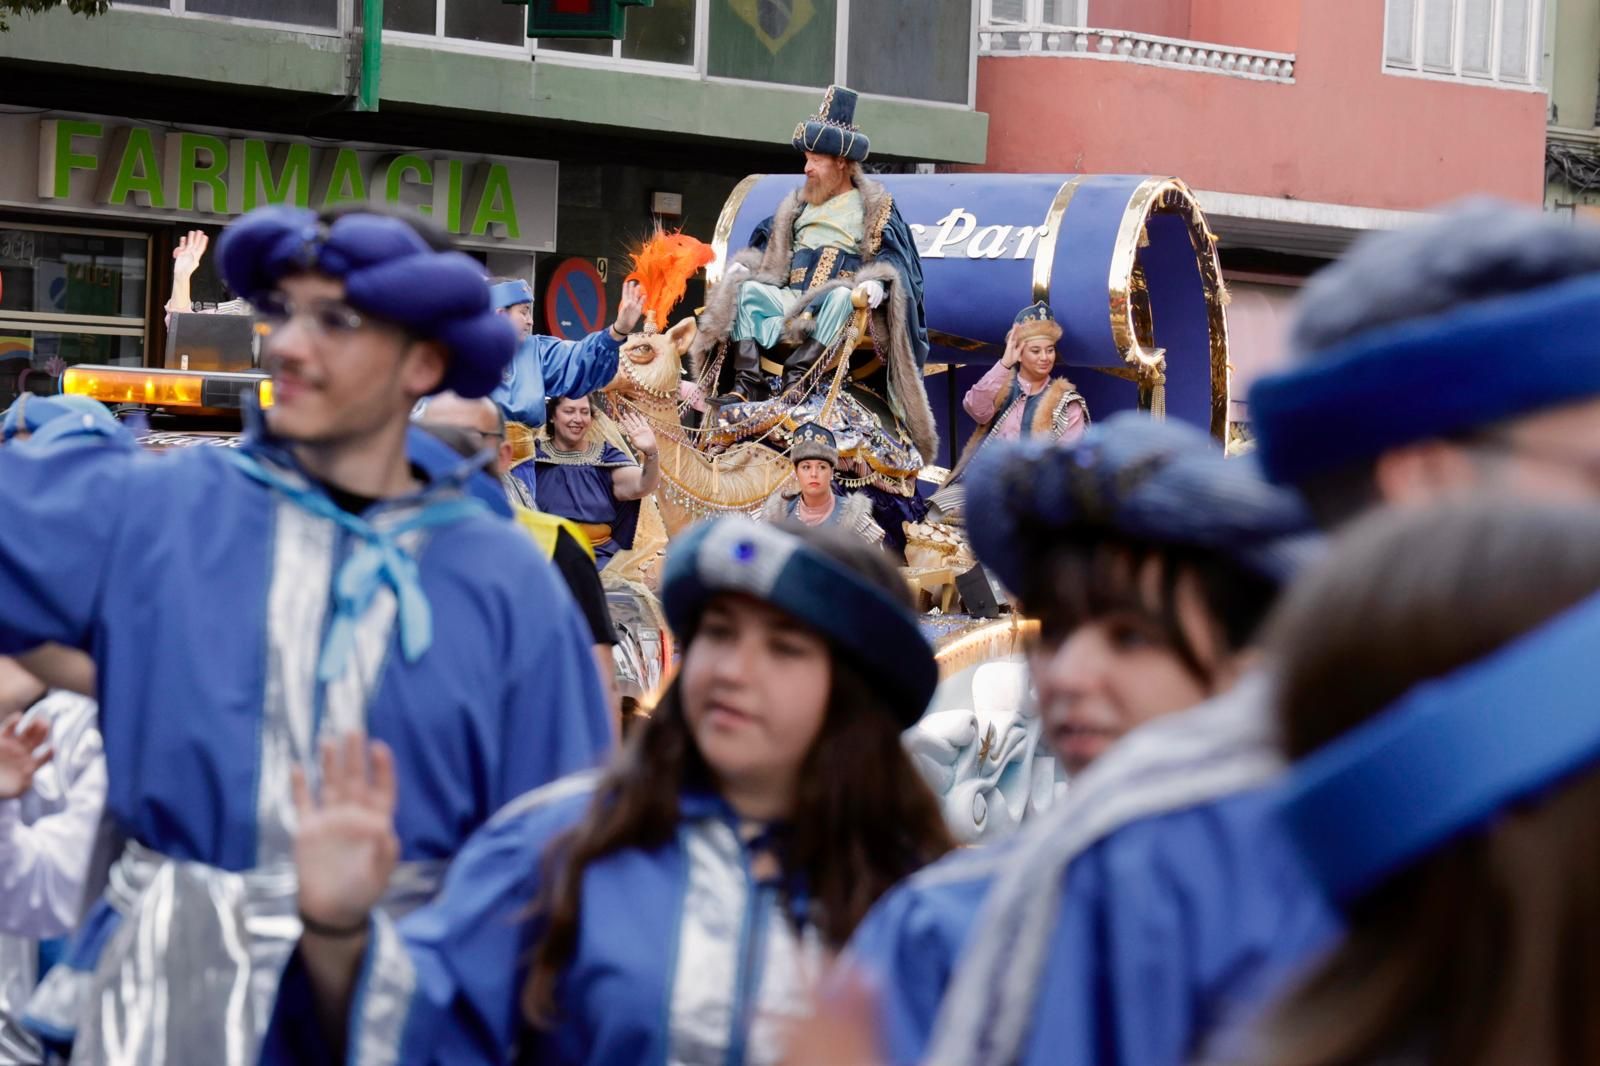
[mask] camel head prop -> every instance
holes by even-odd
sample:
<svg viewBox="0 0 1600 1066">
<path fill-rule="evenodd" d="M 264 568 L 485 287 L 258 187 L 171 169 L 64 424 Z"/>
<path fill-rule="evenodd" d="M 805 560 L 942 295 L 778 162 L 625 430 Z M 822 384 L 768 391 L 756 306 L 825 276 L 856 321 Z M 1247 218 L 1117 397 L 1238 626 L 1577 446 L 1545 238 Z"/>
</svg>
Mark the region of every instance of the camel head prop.
<svg viewBox="0 0 1600 1066">
<path fill-rule="evenodd" d="M 644 330 L 631 334 L 622 346 L 616 375 L 605 388 L 606 392 L 619 395 L 641 404 L 653 401 L 677 403 L 682 360 L 698 331 L 694 317 L 687 317 L 664 333 L 654 329 L 653 316 L 648 316 Z"/>
</svg>

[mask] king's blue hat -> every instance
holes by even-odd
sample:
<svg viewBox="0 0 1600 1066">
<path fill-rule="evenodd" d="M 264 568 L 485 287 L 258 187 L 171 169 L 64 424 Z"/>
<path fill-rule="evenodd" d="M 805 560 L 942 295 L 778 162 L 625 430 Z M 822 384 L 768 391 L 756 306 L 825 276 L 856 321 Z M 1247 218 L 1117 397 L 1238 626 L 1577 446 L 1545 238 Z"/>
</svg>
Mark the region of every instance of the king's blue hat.
<svg viewBox="0 0 1600 1066">
<path fill-rule="evenodd" d="M 681 640 L 693 632 L 707 603 L 719 593 L 736 593 L 752 597 L 780 609 L 829 639 L 839 654 L 849 657 L 906 728 L 915 723 L 925 710 L 938 683 L 938 668 L 932 649 L 909 610 L 858 573 L 777 526 L 730 516 L 698 524 L 672 542 L 667 554 L 661 586 L 662 606 L 675 635 Z"/>
<path fill-rule="evenodd" d="M 1036 561 L 1024 555 L 1025 532 L 1097 533 L 1150 543 L 1209 550 L 1275 582 L 1283 582 L 1316 554 L 1320 546 L 1309 514 L 1295 493 L 1266 483 L 1249 456 L 1229 460 L 1202 430 L 1177 421 L 1157 422 L 1138 412 L 1122 412 L 1094 426 L 1070 446 L 1052 441 L 997 442 L 982 449 L 966 477 L 968 533 L 978 559 L 1013 590 L 1021 588 L 1023 576 Z"/>
<path fill-rule="evenodd" d="M 855 125 L 855 111 L 859 94 L 843 86 L 831 85 L 827 90 L 817 114 L 797 124 L 793 137 L 793 146 L 801 151 L 843 158 L 857 162 L 866 160 L 870 146 L 868 137 Z"/>
</svg>

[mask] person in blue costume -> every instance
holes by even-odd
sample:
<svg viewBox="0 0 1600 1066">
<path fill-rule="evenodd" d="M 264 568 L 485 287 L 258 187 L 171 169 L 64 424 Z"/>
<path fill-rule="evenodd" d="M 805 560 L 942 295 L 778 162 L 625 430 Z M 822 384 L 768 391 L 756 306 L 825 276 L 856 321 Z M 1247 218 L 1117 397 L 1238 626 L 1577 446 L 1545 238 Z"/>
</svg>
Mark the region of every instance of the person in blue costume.
<svg viewBox="0 0 1600 1066">
<path fill-rule="evenodd" d="M 636 412 L 623 413 L 618 423 L 638 459 L 600 437 L 594 429 L 593 401 L 588 397 L 551 398 L 545 435 L 535 439 L 533 456 L 511 468 L 510 477 L 525 485 L 524 469 L 537 469 L 541 509 L 577 523 L 593 547 L 596 566 L 602 570 L 619 551 L 632 549 L 640 515 L 640 501 L 658 488 L 661 474 L 657 442 L 651 426 Z"/>
<path fill-rule="evenodd" d="M 608 327 L 575 341 L 534 333 L 533 292 L 526 280 L 501 277 L 491 279 L 492 302 L 498 314 L 504 315 L 517 331 L 520 344 L 491 397 L 511 420 L 535 428 L 545 423 L 547 399 L 588 395 L 609 383 L 617 372 L 621 345 L 639 322 L 647 296 L 637 281 L 625 281 L 617 316 Z"/>
<path fill-rule="evenodd" d="M 1600 623 L 1600 507 L 1488 500 L 1380 515 L 1353 528 L 1329 559 L 1289 594 L 1269 640 L 1280 667 L 1276 707 L 1285 751 L 1294 760 L 1283 799 L 1283 816 L 1321 891 L 1348 919 L 1345 934 L 1275 1010 L 1250 1044 L 1248 1061 L 1273 1066 L 1509 1066 L 1526 1063 L 1572 1066 L 1600 1061 L 1600 1025 L 1592 1008 L 1600 986 L 1592 944 L 1600 923 L 1597 835 L 1600 830 L 1600 736 L 1592 668 Z"/>
<path fill-rule="evenodd" d="M 1256 636 L 1281 587 L 1317 548 L 1307 512 L 1293 494 L 1267 485 L 1248 461 L 1228 460 L 1203 431 L 1126 412 L 1088 430 L 1075 445 L 1044 441 L 994 444 L 975 465 L 970 528 L 979 560 L 1007 586 L 1042 629 L 1028 659 L 1045 737 L 1073 780 L 1059 806 L 1003 845 L 953 857 L 916 875 L 881 901 L 852 942 L 851 958 L 875 990 L 891 1062 L 1157 1063 L 1183 1061 L 1197 1013 L 1220 1011 L 1262 972 L 1240 961 L 1269 956 L 1279 940 L 1322 935 L 1327 922 L 1315 906 L 1286 923 L 1249 922 L 1251 897 L 1236 893 L 1241 855 L 1216 844 L 1225 840 L 1293 879 L 1294 852 L 1265 822 L 1266 796 L 1250 792 L 1220 817 L 1165 828 L 1181 839 L 1167 856 L 1137 834 L 1102 840 L 1107 826 L 1150 806 L 1116 764 L 1116 754 L 1130 744 L 1191 768 L 1180 789 L 1221 773 L 1245 785 L 1260 760 L 1216 764 L 1195 723 L 1235 717 L 1263 685 L 1252 669 Z M 1222 928 L 1209 940 L 1193 941 L 1182 932 L 1190 908 L 1217 919 Z M 1003 928 L 988 924 L 998 904 L 1008 908 Z M 957 976 L 958 958 L 981 969 Z M 983 1027 L 978 1039 L 950 1025 Z"/>
<path fill-rule="evenodd" d="M 273 1060 L 474 1064 L 733 1064 L 777 1062 L 786 1028 L 808 1014 L 812 984 L 871 904 L 890 885 L 953 846 L 935 804 L 900 745 L 900 731 L 921 714 L 937 683 L 937 665 L 909 610 L 903 582 L 881 554 L 839 531 L 783 528 L 727 517 L 692 528 L 670 547 L 662 584 L 662 605 L 684 652 L 682 671 L 616 763 L 601 775 L 569 778 L 518 800 L 476 836 L 454 863 L 438 900 L 396 925 L 372 909 L 394 859 L 391 813 L 398 799 L 385 748 L 325 750 L 322 796 L 302 790 L 298 853 L 302 912 L 344 936 L 306 935 L 284 980 L 269 1047 Z"/>
<path fill-rule="evenodd" d="M 938 433 L 921 375 L 929 352 L 921 263 L 913 235 L 885 186 L 863 175 L 861 164 L 869 155 L 869 137 L 854 123 L 858 94 L 844 86 L 830 85 L 816 114 L 800 121 L 793 132 L 793 147 L 805 156 L 805 183 L 785 197 L 774 214 L 757 225 L 720 280 L 709 290 L 690 355 L 698 372 L 716 347 L 726 342 L 732 350 L 734 384 L 722 402 L 757 402 L 771 397 L 770 380 L 762 361 L 775 358 L 775 347 L 786 341 L 798 342 L 780 366 L 782 395 L 791 406 L 803 399 L 801 384 L 854 314 L 853 298 L 859 295 L 871 310 L 870 331 L 878 350 L 854 354 L 856 380 L 883 401 L 925 459 L 937 455 Z M 827 387 L 812 377 L 812 389 Z"/>
<path fill-rule="evenodd" d="M 409 426 L 408 413 L 421 397 L 442 388 L 481 397 L 495 386 L 516 342 L 509 324 L 493 313 L 481 267 L 460 252 L 437 250 L 414 223 L 359 207 L 325 214 L 279 206 L 250 213 L 225 231 L 218 254 L 225 279 L 257 308 L 276 402 L 264 417 L 250 410 L 242 446 L 155 455 L 90 447 L 37 447 L 54 422 L 25 443 L 1 448 L 0 655 L 52 641 L 89 651 L 96 664 L 108 782 L 108 881 L 67 955 L 31 999 L 26 1022 L 54 1045 L 72 1044 L 73 1062 L 253 1064 L 280 968 L 297 940 L 291 769 L 314 769 L 317 740 L 356 731 L 385 739 L 407 790 L 396 816 L 401 861 L 385 901 L 400 910 L 432 895 L 445 862 L 494 811 L 518 794 L 603 759 L 612 735 L 580 617 L 547 563 L 514 525 L 464 492 L 473 467 Z"/>
</svg>

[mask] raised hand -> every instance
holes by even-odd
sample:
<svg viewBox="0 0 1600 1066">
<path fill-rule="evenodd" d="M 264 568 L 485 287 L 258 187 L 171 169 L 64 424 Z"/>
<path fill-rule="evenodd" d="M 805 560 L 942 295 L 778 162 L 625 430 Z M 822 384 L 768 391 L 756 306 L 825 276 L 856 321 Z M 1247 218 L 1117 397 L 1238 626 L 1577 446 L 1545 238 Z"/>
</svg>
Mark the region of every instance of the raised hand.
<svg viewBox="0 0 1600 1066">
<path fill-rule="evenodd" d="M 625 336 L 633 332 L 643 314 L 643 308 L 646 295 L 639 282 L 630 280 L 624 283 L 621 300 L 613 328 L 619 334 Z"/>
<path fill-rule="evenodd" d="M 173 254 L 175 262 L 175 273 L 186 278 L 190 276 L 196 271 L 209 244 L 209 238 L 203 230 L 193 229 L 179 240 Z"/>
<path fill-rule="evenodd" d="M 1015 325 L 1006 334 L 1005 347 L 1001 361 L 1002 366 L 1009 368 L 1016 366 L 1020 359 L 1020 350 L 1015 338 Z"/>
<path fill-rule="evenodd" d="M 622 414 L 619 421 L 622 429 L 634 451 L 645 459 L 656 457 L 657 449 L 657 441 L 653 429 L 647 421 L 636 411 L 627 411 Z"/>
<path fill-rule="evenodd" d="M 13 713 L 0 723 L 0 799 L 13 799 L 19 797 L 31 787 L 34 775 L 39 768 L 49 761 L 53 753 L 48 747 L 42 747 L 49 738 L 49 723 L 41 717 L 35 717 L 24 724 L 22 713 Z"/>
<path fill-rule="evenodd" d="M 320 799 L 312 799 L 304 774 L 298 767 L 293 770 L 293 791 L 299 821 L 295 842 L 295 859 L 299 873 L 299 912 L 310 921 L 332 929 L 351 929 L 363 923 L 383 894 L 398 860 L 399 845 L 393 826 L 396 792 L 392 753 L 381 741 L 368 742 L 362 734 L 354 733 L 335 740 L 324 740 L 320 748 L 322 779 Z"/>
</svg>

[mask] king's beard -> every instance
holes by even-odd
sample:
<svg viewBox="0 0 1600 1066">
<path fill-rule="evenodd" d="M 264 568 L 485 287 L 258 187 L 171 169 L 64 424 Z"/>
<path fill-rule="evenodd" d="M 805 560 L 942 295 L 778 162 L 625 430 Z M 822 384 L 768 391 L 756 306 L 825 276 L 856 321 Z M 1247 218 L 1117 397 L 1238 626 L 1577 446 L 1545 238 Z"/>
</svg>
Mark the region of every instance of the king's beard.
<svg viewBox="0 0 1600 1066">
<path fill-rule="evenodd" d="M 818 179 L 807 177 L 800 193 L 801 200 L 808 205 L 820 205 L 848 191 L 852 187 L 848 177 L 843 177 L 835 184 L 825 185 Z"/>
</svg>

